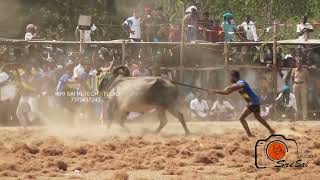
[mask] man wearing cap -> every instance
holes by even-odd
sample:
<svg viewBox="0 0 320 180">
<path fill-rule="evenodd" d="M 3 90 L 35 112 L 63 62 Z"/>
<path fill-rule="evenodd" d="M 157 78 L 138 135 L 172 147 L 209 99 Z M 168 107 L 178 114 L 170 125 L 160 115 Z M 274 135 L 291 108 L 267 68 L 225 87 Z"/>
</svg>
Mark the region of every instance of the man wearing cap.
<svg viewBox="0 0 320 180">
<path fill-rule="evenodd" d="M 296 98 L 297 108 L 297 119 L 302 118 L 303 120 L 307 119 L 308 108 L 307 105 L 307 85 L 309 77 L 309 73 L 308 73 L 307 69 L 303 68 L 301 61 L 302 60 L 298 60 L 297 63 L 297 67 L 292 70 L 292 74 L 291 74 L 293 85 L 293 92 Z"/>
<path fill-rule="evenodd" d="M 223 30 L 224 34 L 224 41 L 227 42 L 234 42 L 235 40 L 235 35 L 237 31 L 237 29 L 233 19 L 233 15 L 230 13 L 225 13 L 223 16 L 223 22 L 221 26 Z"/>
<path fill-rule="evenodd" d="M 285 113 L 281 115 L 287 117 L 291 119 L 292 119 L 296 118 L 294 116 L 297 111 L 297 107 L 295 95 L 292 92 L 291 94 L 290 87 L 286 85 L 284 86 L 282 91 L 276 99 L 277 104 L 277 108 L 276 109 L 282 113 Z"/>
<path fill-rule="evenodd" d="M 193 8 L 192 6 L 190 14 L 188 11 L 188 13 L 184 18 L 185 23 L 187 27 L 187 37 L 188 41 L 193 41 L 198 39 L 198 24 L 199 18 L 197 10 L 194 6 Z"/>
</svg>

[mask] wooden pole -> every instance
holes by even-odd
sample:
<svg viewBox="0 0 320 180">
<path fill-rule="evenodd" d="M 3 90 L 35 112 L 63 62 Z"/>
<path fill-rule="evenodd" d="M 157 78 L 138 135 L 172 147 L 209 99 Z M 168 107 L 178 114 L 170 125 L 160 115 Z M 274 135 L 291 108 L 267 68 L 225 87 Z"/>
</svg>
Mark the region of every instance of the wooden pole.
<svg viewBox="0 0 320 180">
<path fill-rule="evenodd" d="M 79 37 L 80 41 L 79 39 L 80 43 L 80 46 L 79 44 L 80 47 L 80 51 L 79 49 L 81 55 L 84 51 L 84 30 L 80 30 L 80 36 L 79 34 L 80 39 Z"/>
<path fill-rule="evenodd" d="M 207 87 L 205 88 L 210 88 L 209 84 L 210 82 L 210 72 L 212 71 L 208 70 L 206 71 L 206 75 Z"/>
<path fill-rule="evenodd" d="M 277 75 L 278 71 L 277 62 L 277 35 L 276 37 L 277 31 L 277 26 L 276 21 L 274 21 L 273 26 L 274 39 L 273 40 L 273 77 L 272 75 L 273 83 L 273 99 L 276 99 L 277 95 Z"/>
<path fill-rule="evenodd" d="M 125 42 L 123 39 L 122 44 L 122 65 L 125 65 L 125 48 L 126 50 L 125 46 Z"/>
<path fill-rule="evenodd" d="M 228 43 L 226 42 L 224 42 L 224 62 L 225 60 L 224 65 L 225 69 L 224 67 L 225 71 L 224 70 L 226 77 L 228 77 L 229 69 L 228 62 L 229 58 L 228 53 Z"/>
<path fill-rule="evenodd" d="M 184 58 L 184 47 L 185 43 L 184 40 L 185 42 L 184 29 L 185 24 L 184 21 L 184 6 L 183 4 L 182 11 L 183 9 L 182 15 L 181 32 L 181 40 L 180 55 L 179 72 L 179 81 L 182 82 L 183 82 L 184 78 L 183 76 L 184 74 L 184 62 L 183 64 Z"/>
<path fill-rule="evenodd" d="M 227 68 L 228 65 L 228 57 L 229 59 L 228 54 L 228 46 L 227 42 L 224 42 L 224 62 L 225 60 L 224 64 Z"/>
</svg>

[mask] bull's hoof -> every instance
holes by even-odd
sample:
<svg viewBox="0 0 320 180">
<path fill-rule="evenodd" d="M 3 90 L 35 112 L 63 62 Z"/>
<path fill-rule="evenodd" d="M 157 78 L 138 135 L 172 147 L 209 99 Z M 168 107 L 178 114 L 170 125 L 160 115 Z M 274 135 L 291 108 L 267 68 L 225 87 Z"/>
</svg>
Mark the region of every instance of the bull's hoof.
<svg viewBox="0 0 320 180">
<path fill-rule="evenodd" d="M 106 125 L 107 128 L 110 129 L 112 124 L 111 122 L 108 122 Z"/>
<path fill-rule="evenodd" d="M 187 136 L 191 135 L 190 131 L 189 130 L 185 132 L 186 137 Z"/>
<path fill-rule="evenodd" d="M 126 133 L 130 133 L 132 132 L 128 129 L 124 129 L 124 132 Z"/>
<path fill-rule="evenodd" d="M 128 130 L 130 129 L 124 126 L 121 126 L 124 131 L 124 132 L 129 133 L 132 131 Z"/>
<path fill-rule="evenodd" d="M 156 134 L 155 135 L 160 133 L 160 131 L 158 130 L 156 130 L 152 132 L 152 134 Z"/>
</svg>

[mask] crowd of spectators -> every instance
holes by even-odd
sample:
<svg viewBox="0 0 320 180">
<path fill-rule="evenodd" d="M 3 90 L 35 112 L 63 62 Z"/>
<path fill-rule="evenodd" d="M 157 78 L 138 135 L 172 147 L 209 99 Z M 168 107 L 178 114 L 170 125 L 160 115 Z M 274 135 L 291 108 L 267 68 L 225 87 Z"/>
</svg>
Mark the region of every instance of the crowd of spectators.
<svg viewBox="0 0 320 180">
<path fill-rule="evenodd" d="M 226 13 L 223 15 L 222 22 L 218 19 L 210 19 L 210 13 L 207 11 L 200 13 L 194 5 L 186 9 L 184 18 L 183 19 L 185 25 L 182 32 L 186 34 L 186 41 L 192 41 L 201 40 L 211 42 L 232 42 L 236 40 L 236 35 L 240 41 L 258 41 L 259 39 L 256 29 L 255 23 L 251 20 L 251 16 L 247 15 L 244 22 L 237 26 L 234 20 L 234 16 L 230 13 Z M 159 7 L 153 10 L 149 7 L 145 7 L 143 15 L 141 17 L 138 10 L 134 10 L 132 16 L 125 20 L 125 21 L 122 25 L 129 35 L 129 39 L 134 41 L 155 42 L 164 41 L 175 42 L 181 40 L 181 24 L 176 24 L 170 23 L 169 17 L 164 12 L 162 7 Z M 308 25 L 308 29 L 312 25 Z"/>
<path fill-rule="evenodd" d="M 131 52 L 125 54 L 125 59 L 123 63 L 123 53 L 121 49 L 108 47 L 84 46 L 80 53 L 71 53 L 55 44 L 43 48 L 32 45 L 28 46 L 25 52 L 18 48 L 14 49 L 12 57 L 1 55 L 2 59 L 12 58 L 12 62 L 23 62 L 23 74 L 21 78 L 26 84 L 22 92 L 22 97 L 18 105 L 16 114 L 21 124 L 25 125 L 29 121 L 25 119 L 26 103 L 30 107 L 34 117 L 28 117 L 31 122 L 36 118 L 46 119 L 39 108 L 38 95 L 44 95 L 50 103 L 46 104 L 54 109 L 59 103 L 54 97 L 55 93 L 60 92 L 67 83 L 81 85 L 84 81 L 93 91 L 97 91 L 98 74 L 110 72 L 114 66 L 127 65 L 133 77 L 154 76 L 160 76 L 171 79 L 175 78 L 177 73 L 163 70 L 157 71 L 151 66 L 158 63 L 143 61 L 141 57 L 144 53 L 133 48 Z M 277 114 L 282 117 L 289 117 L 293 119 L 308 119 L 310 115 L 309 111 L 310 100 L 314 100 L 317 107 L 320 107 L 319 93 L 317 89 L 318 83 L 310 83 L 318 72 L 317 51 L 300 45 L 286 53 L 280 45 L 276 52 L 278 70 L 277 75 L 277 98 L 273 98 L 270 94 L 262 94 L 263 107 L 262 112 L 263 117 L 271 117 L 271 114 Z M 204 12 L 200 15 L 196 6 L 191 6 L 186 11 L 183 19 L 185 26 L 183 30 L 188 41 L 195 41 L 200 40 L 212 42 L 223 41 L 229 42 L 240 41 L 254 42 L 259 40 L 255 24 L 250 15 L 246 16 L 243 23 L 236 25 L 233 14 L 227 12 L 223 15 L 222 20 L 211 20 L 209 12 Z M 134 10 L 132 16 L 125 20 L 122 25 L 129 35 L 129 39 L 135 42 L 152 42 L 181 41 L 181 31 L 179 26 L 169 25 L 170 21 L 168 16 L 164 12 L 162 7 L 155 8 L 145 7 L 144 14 L 140 17 L 139 10 Z M 190 92 L 185 95 L 186 106 L 189 110 L 190 117 L 209 120 L 215 119 L 220 120 L 231 120 L 235 118 L 235 111 L 241 107 L 235 101 L 221 97 L 209 97 L 199 92 Z M 297 25 L 297 31 L 298 39 L 304 41 L 308 40 L 313 29 L 312 25 L 308 21 L 307 17 L 304 17 L 301 23 Z M 89 29 L 81 30 L 78 26 L 75 31 L 77 39 L 84 43 L 92 41 L 91 35 L 97 28 L 93 23 Z M 17 72 L 5 67 L 0 75 L 0 84 L 10 80 L 18 79 Z M 271 47 L 266 46 L 259 61 L 272 67 L 272 52 Z M 26 27 L 25 41 L 38 39 L 37 27 L 31 24 Z M 161 58 L 177 60 L 172 49 L 156 50 L 156 53 L 168 55 Z M 249 76 L 255 81 L 264 81 L 257 75 Z M 250 52 L 249 47 L 243 46 L 240 52 Z M 96 113 L 97 118 L 101 113 L 101 106 Z M 251 71 L 244 72 L 249 75 Z"/>
</svg>

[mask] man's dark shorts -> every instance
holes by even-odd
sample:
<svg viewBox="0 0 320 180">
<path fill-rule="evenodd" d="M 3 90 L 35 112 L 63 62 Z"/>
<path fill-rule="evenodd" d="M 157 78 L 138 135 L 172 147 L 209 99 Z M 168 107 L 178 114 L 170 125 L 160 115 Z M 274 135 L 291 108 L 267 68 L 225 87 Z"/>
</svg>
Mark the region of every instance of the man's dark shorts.
<svg viewBox="0 0 320 180">
<path fill-rule="evenodd" d="M 256 113 L 260 113 L 260 105 L 248 105 L 247 107 L 251 112 Z"/>
</svg>

